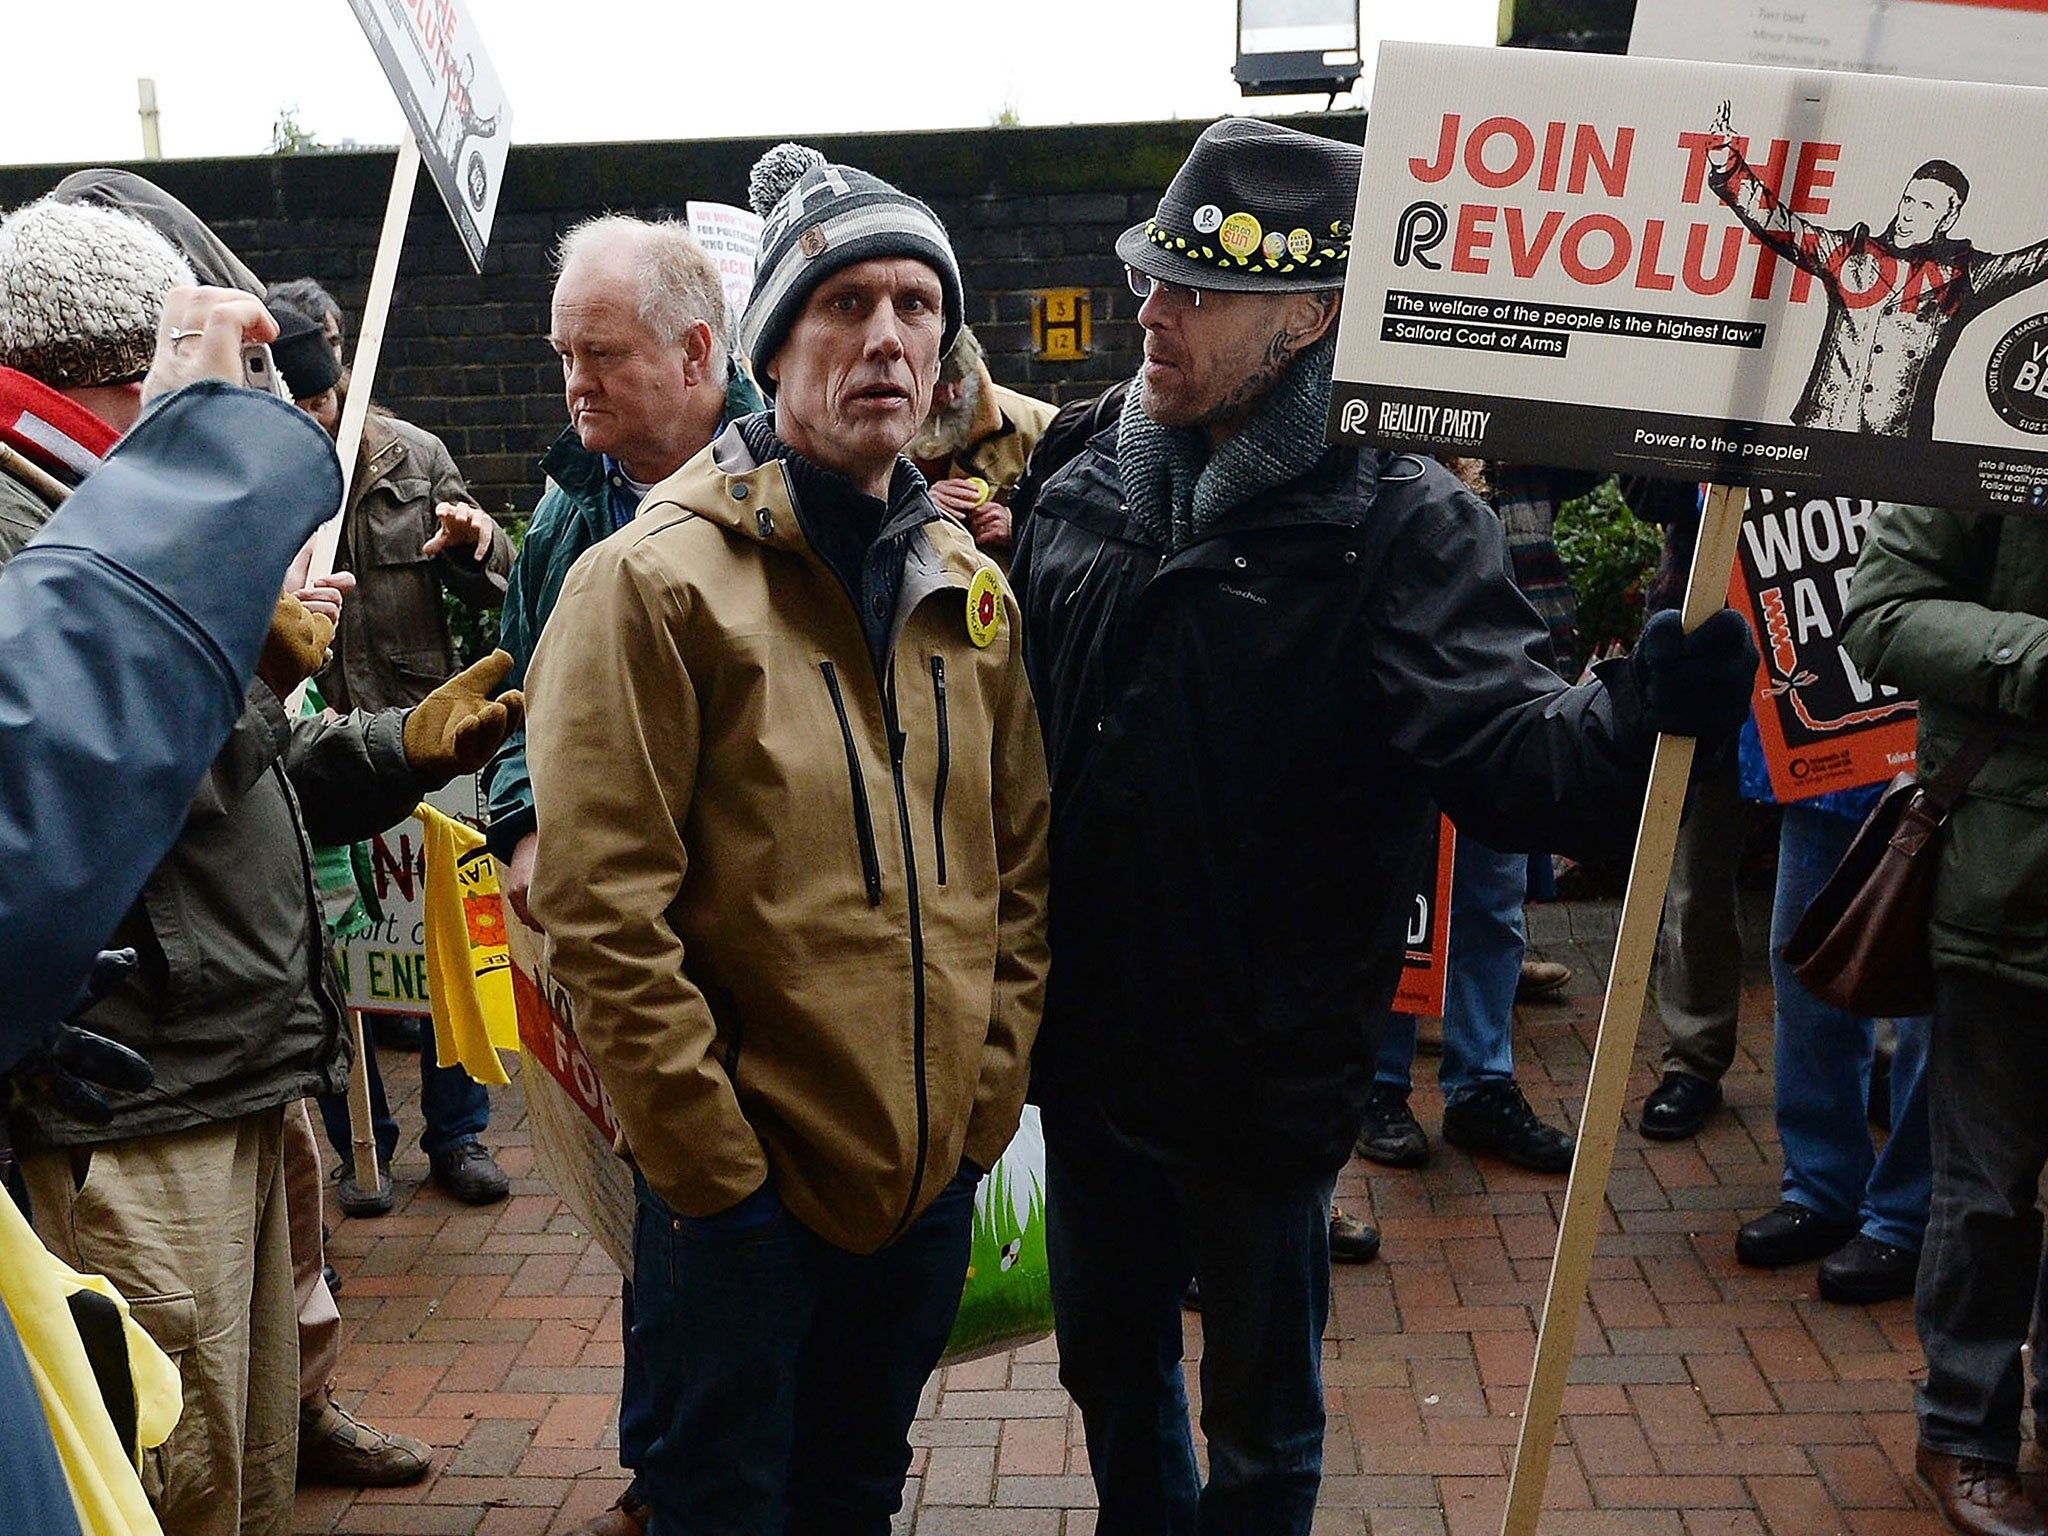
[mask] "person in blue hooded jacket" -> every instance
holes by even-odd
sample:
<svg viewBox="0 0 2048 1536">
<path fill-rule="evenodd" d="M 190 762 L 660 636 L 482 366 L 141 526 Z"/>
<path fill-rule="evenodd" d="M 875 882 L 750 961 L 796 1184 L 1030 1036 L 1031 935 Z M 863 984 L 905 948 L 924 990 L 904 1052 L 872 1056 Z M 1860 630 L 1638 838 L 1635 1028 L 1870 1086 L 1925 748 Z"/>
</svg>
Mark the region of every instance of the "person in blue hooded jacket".
<svg viewBox="0 0 2048 1536">
<path fill-rule="evenodd" d="M 146 413 L 92 479 L 0 575 L 0 968 L 10 980 L 0 1004 L 0 1069 L 44 1058 L 104 943 L 181 827 L 192 790 L 238 719 L 291 555 L 339 500 L 338 470 L 326 439 L 285 403 L 239 387 L 243 340 L 267 341 L 272 322 L 251 297 L 182 287 L 169 294 L 152 371 L 143 386 Z M 74 1536 L 78 1529 L 53 1447 L 12 1325 L 0 1309 L 0 1398 L 13 1452 L 0 1466 L 0 1534 Z"/>
</svg>

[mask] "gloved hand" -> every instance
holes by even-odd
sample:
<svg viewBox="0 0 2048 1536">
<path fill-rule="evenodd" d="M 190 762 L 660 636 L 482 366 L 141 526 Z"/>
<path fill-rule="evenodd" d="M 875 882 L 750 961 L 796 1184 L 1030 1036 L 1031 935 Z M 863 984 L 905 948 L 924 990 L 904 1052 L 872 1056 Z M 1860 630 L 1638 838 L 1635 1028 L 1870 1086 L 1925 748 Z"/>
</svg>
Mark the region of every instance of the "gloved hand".
<svg viewBox="0 0 2048 1536">
<path fill-rule="evenodd" d="M 513 664 L 511 655 L 500 648 L 439 686 L 405 716 L 402 739 L 406 761 L 421 778 L 437 784 L 481 768 L 524 719 L 524 701 L 522 692 L 513 689 L 494 699 L 490 694 L 503 680 Z"/>
<path fill-rule="evenodd" d="M 100 1090 L 124 1093 L 140 1092 L 154 1083 L 154 1070 L 146 1060 L 128 1047 L 67 1022 L 58 1026 L 46 1048 L 23 1057 L 8 1074 L 9 1101 L 50 1100 L 67 1113 L 92 1125 L 104 1125 L 113 1117 L 113 1107 Z M 71 1013 L 76 1014 L 95 1004 L 137 968 L 137 954 L 132 948 L 101 951 Z"/>
<path fill-rule="evenodd" d="M 335 628 L 328 619 L 309 610 L 294 594 L 281 594 L 257 663 L 257 674 L 281 700 L 287 699 L 302 682 L 316 674 L 323 665 Z"/>
<path fill-rule="evenodd" d="M 1651 617 L 1628 661 L 1645 703 L 1649 724 L 1660 733 L 1695 737 L 1708 746 L 1734 736 L 1749 712 L 1759 655 L 1748 623 L 1735 610 L 1722 608 L 1689 634 L 1684 631 L 1679 611 L 1666 609 Z"/>
</svg>

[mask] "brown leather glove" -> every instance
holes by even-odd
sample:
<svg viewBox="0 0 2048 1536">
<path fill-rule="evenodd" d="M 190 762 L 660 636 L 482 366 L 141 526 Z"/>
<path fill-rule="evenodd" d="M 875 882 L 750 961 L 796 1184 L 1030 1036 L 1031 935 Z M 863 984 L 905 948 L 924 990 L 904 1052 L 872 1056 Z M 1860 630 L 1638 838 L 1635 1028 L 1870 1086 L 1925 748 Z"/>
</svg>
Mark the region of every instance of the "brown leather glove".
<svg viewBox="0 0 2048 1536">
<path fill-rule="evenodd" d="M 257 663 L 257 674 L 282 701 L 321 669 L 334 633 L 334 626 L 326 617 L 312 612 L 296 597 L 288 592 L 280 596 Z"/>
<path fill-rule="evenodd" d="M 512 656 L 500 648 L 442 684 L 405 715 L 401 742 L 408 764 L 422 779 L 437 783 L 480 769 L 524 719 L 523 693 L 513 689 L 494 699 L 491 695 L 513 666 Z"/>
</svg>

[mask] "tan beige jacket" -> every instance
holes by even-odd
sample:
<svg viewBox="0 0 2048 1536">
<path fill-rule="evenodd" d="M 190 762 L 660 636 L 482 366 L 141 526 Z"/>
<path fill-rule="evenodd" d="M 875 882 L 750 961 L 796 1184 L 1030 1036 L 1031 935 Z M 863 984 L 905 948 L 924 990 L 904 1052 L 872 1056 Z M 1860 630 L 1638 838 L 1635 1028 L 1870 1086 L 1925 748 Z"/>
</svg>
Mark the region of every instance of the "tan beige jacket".
<svg viewBox="0 0 2048 1536">
<path fill-rule="evenodd" d="M 780 464 L 757 465 L 732 429 L 648 495 L 634 525 L 593 548 L 573 568 L 529 671 L 528 751 L 539 823 L 532 905 L 548 936 L 547 964 L 575 1004 L 576 1026 L 614 1101 L 629 1147 L 653 1190 L 684 1216 L 714 1215 L 771 1181 L 789 1211 L 826 1240 L 861 1253 L 885 1246 L 944 1188 L 964 1156 L 990 1168 L 1019 1122 L 1048 959 L 1045 932 L 1047 788 L 1041 740 L 1008 584 L 990 644 L 975 646 L 966 620 L 969 582 L 992 565 L 948 519 L 926 523 L 907 558 L 884 691 L 848 594 L 802 535 Z"/>
</svg>

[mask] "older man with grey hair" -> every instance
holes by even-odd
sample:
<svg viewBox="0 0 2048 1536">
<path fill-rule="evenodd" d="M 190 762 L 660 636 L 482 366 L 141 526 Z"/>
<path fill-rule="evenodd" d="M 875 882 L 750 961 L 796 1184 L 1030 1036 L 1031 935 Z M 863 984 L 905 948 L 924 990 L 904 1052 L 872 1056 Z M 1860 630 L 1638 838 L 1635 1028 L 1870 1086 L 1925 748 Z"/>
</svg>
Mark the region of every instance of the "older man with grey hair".
<svg viewBox="0 0 2048 1536">
<path fill-rule="evenodd" d="M 731 324 L 719 272 L 683 225 L 614 215 L 592 219 L 573 228 L 561 241 L 548 340 L 561 361 L 570 424 L 540 461 L 549 481 L 513 567 L 501 619 L 501 644 L 515 659 L 514 676 L 521 679 L 570 568 L 584 552 L 632 520 L 646 491 L 704 448 L 733 419 L 764 408 L 761 396 L 730 355 Z M 507 867 L 503 884 L 514 910 L 530 922 L 526 899 L 532 876 L 536 821 L 523 733 L 514 737 L 487 770 L 490 847 Z M 644 1367 L 632 1333 L 633 1287 L 623 1283 L 625 1352 L 620 1428 L 620 1463 L 637 1473 L 652 1433 Z M 637 1480 L 616 1503 L 583 1528 L 580 1536 L 639 1536 L 648 1513 Z"/>
</svg>

